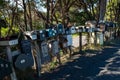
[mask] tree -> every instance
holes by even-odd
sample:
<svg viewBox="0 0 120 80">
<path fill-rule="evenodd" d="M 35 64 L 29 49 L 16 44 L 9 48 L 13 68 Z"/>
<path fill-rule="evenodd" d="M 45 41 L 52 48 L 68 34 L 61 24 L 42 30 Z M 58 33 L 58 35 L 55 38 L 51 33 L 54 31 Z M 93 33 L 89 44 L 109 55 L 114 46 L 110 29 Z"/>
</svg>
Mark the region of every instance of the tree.
<svg viewBox="0 0 120 80">
<path fill-rule="evenodd" d="M 102 20 L 104 20 L 105 15 L 106 11 L 106 8 L 107 0 L 99 0 L 100 8 L 99 21 Z"/>
</svg>

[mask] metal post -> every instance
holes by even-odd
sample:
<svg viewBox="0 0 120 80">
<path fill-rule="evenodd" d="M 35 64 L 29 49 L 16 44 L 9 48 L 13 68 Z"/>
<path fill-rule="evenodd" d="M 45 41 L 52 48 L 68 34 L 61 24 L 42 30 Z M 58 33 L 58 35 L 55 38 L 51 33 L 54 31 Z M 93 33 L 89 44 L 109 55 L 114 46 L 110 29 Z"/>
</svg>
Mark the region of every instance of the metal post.
<svg viewBox="0 0 120 80">
<path fill-rule="evenodd" d="M 8 46 L 6 47 L 7 51 L 8 60 L 11 62 L 12 72 L 10 76 L 11 76 L 11 80 L 17 80 L 16 74 L 14 68 L 13 69 L 13 64 L 12 57 L 11 50 L 10 46 Z"/>
</svg>

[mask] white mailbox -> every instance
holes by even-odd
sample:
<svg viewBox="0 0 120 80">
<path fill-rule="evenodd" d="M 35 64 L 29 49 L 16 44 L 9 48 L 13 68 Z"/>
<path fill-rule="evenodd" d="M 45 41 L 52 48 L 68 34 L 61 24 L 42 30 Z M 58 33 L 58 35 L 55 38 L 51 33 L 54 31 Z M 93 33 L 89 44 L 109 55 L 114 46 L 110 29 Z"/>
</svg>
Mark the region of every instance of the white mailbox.
<svg viewBox="0 0 120 80">
<path fill-rule="evenodd" d="M 72 35 L 66 35 L 68 42 L 67 41 L 67 46 L 72 46 Z"/>
<path fill-rule="evenodd" d="M 25 35 L 30 37 L 32 40 L 36 40 L 37 38 L 37 33 L 33 31 L 27 31 L 23 33 L 25 34 Z"/>
<path fill-rule="evenodd" d="M 74 26 L 73 25 L 70 29 L 70 31 L 72 34 L 76 33 L 76 30 Z"/>
</svg>

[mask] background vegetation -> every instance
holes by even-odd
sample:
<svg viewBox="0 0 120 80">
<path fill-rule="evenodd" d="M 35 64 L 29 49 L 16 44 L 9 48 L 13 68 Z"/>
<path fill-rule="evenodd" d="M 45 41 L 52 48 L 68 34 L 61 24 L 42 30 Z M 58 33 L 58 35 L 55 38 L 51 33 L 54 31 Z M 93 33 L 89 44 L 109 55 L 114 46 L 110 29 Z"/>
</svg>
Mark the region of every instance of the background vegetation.
<svg viewBox="0 0 120 80">
<path fill-rule="evenodd" d="M 2 28 L 2 34 L 3 32 L 2 36 L 6 36 L 10 35 L 11 30 L 14 30 L 15 32 L 19 30 L 22 32 L 27 30 L 27 31 L 31 30 L 35 30 L 47 28 L 52 24 L 56 24 L 61 23 L 65 24 L 66 17 L 67 18 L 69 18 L 71 23 L 77 25 L 84 25 L 86 21 L 91 20 L 96 20 L 98 23 L 100 20 L 111 21 L 118 23 L 120 22 L 120 14 L 119 16 L 120 10 L 120 4 L 119 0 L 0 0 L 0 19 L 2 19 L 6 21 L 8 25 L 7 26 L 8 29 L 4 29 Z M 0 23 L 1 21 L 0 25 L 3 27 L 1 20 Z M 6 33 L 3 33 L 4 32 Z"/>
</svg>

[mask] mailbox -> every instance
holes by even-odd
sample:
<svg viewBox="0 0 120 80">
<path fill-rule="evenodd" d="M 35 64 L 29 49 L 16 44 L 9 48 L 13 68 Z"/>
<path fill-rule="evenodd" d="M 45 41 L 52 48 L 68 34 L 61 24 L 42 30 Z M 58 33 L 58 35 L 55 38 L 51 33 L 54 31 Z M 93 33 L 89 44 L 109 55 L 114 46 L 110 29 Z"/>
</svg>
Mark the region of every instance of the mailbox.
<svg viewBox="0 0 120 80">
<path fill-rule="evenodd" d="M 71 34 L 70 29 L 71 28 L 66 28 L 65 31 L 66 36 L 67 35 Z"/>
<path fill-rule="evenodd" d="M 53 30 L 53 36 L 57 36 L 58 35 L 57 30 L 56 28 L 51 30 Z"/>
<path fill-rule="evenodd" d="M 53 30 L 51 29 L 46 29 L 46 37 L 48 38 L 53 37 Z"/>
<path fill-rule="evenodd" d="M 76 32 L 78 33 L 79 31 L 79 27 L 75 27 Z"/>
<path fill-rule="evenodd" d="M 12 69 L 10 64 L 11 63 L 1 58 L 0 59 L 0 80 L 1 80 L 6 76 L 10 75 L 12 73 Z"/>
<path fill-rule="evenodd" d="M 32 67 L 34 64 L 33 58 L 32 57 L 25 54 L 22 54 L 18 55 L 15 61 L 15 67 L 20 70 L 24 70 L 29 67 Z"/>
<path fill-rule="evenodd" d="M 32 55 L 31 48 L 31 41 L 29 40 L 22 40 L 20 46 L 21 44 L 21 52 L 27 55 Z"/>
<path fill-rule="evenodd" d="M 64 26 L 62 24 L 58 24 L 57 29 L 58 34 L 64 34 L 65 30 L 64 32 Z"/>
<path fill-rule="evenodd" d="M 42 41 L 46 39 L 45 30 L 40 30 L 39 32 L 38 30 L 37 37 L 37 38 L 41 40 Z"/>
<path fill-rule="evenodd" d="M 79 27 L 79 32 L 83 32 L 83 28 L 81 27 Z"/>
<path fill-rule="evenodd" d="M 76 32 L 76 30 L 74 26 L 73 25 L 70 29 L 71 34 L 77 33 Z"/>
<path fill-rule="evenodd" d="M 54 42 L 53 40 L 51 45 L 53 46 L 51 47 L 53 55 L 56 56 L 59 52 L 59 45 L 58 41 L 54 40 Z"/>
<path fill-rule="evenodd" d="M 44 64 L 50 61 L 50 56 L 48 52 L 48 46 L 46 42 L 42 42 L 40 46 L 41 48 L 41 63 Z"/>
<path fill-rule="evenodd" d="M 21 70 L 23 70 L 27 68 L 28 67 L 29 67 L 33 66 L 34 62 L 34 61 L 31 49 L 31 44 L 30 40 L 22 40 L 20 44 L 21 50 L 21 54 L 17 55 L 15 61 L 15 67 Z"/>
<path fill-rule="evenodd" d="M 94 28 L 90 28 L 92 27 L 88 28 L 88 32 L 94 32 Z"/>
<path fill-rule="evenodd" d="M 37 33 L 34 31 L 27 31 L 23 33 L 31 39 L 34 40 L 38 39 L 37 38 Z"/>
</svg>

